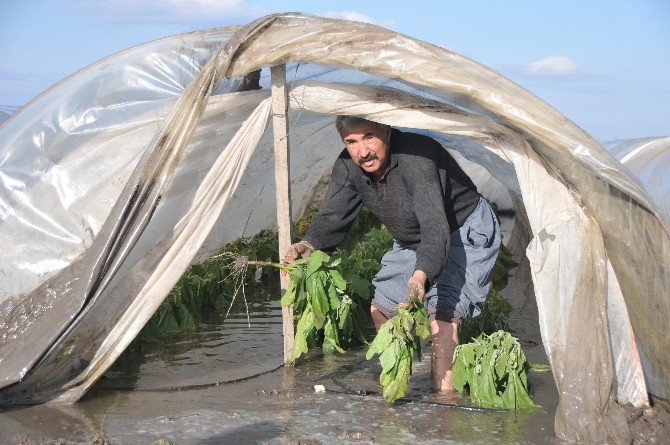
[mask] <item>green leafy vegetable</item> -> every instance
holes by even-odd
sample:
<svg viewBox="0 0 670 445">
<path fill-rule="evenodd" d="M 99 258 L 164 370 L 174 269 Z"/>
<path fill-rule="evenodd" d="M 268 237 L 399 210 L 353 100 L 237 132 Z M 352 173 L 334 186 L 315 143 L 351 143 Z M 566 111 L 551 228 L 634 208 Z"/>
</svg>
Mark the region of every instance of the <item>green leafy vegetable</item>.
<svg viewBox="0 0 670 445">
<path fill-rule="evenodd" d="M 430 330 L 427 312 L 422 302 L 417 299 L 411 299 L 405 307 L 399 307 L 399 314 L 386 322 L 381 326 L 366 355 L 366 359 L 370 360 L 374 355 L 379 355 L 379 359 L 382 366 L 382 372 L 380 376 L 380 383 L 383 387 L 383 396 L 385 401 L 392 403 L 406 394 L 409 382 L 409 377 L 412 373 L 414 356 L 421 360 L 421 347 L 420 340 L 430 337 Z"/>
<path fill-rule="evenodd" d="M 365 343 L 365 339 L 354 315 L 357 305 L 348 291 L 349 285 L 338 269 L 341 262 L 341 258 L 332 258 L 318 249 L 307 259 L 301 259 L 287 265 L 276 265 L 289 272 L 289 285 L 281 301 L 282 306 L 293 306 L 295 319 L 297 320 L 294 347 L 291 360 L 294 361 L 311 348 L 322 346 L 324 350 L 344 352 L 345 348 Z"/>
<path fill-rule="evenodd" d="M 527 408 L 542 408 L 532 401 L 528 393 L 527 373 L 530 367 L 517 339 L 507 332 L 500 330 L 490 335 L 482 334 L 471 343 L 458 345 L 454 354 L 453 381 L 456 390 L 469 396 L 476 405 L 489 408 L 500 408 L 513 410 Z"/>
</svg>

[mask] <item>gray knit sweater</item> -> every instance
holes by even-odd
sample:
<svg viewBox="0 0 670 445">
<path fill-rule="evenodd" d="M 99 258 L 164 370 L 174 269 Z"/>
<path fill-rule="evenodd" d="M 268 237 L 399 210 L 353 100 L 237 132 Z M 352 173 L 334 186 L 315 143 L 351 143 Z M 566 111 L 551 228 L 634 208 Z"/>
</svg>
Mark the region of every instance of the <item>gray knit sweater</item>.
<svg viewBox="0 0 670 445">
<path fill-rule="evenodd" d="M 415 269 L 425 271 L 430 283 L 434 283 L 446 263 L 450 242 L 450 233 L 460 227 L 477 205 L 480 196 L 472 181 L 442 146 L 432 138 L 413 133 L 407 133 L 394 129 L 391 136 L 389 164 L 382 178 L 377 182 L 352 160 L 345 148 L 334 163 L 331 180 L 324 199 L 304 238 L 317 249 L 326 250 L 332 249 L 342 242 L 360 210 L 362 204 L 367 205 L 371 212 L 383 222 L 395 240 L 416 252 L 417 258 Z"/>
</svg>

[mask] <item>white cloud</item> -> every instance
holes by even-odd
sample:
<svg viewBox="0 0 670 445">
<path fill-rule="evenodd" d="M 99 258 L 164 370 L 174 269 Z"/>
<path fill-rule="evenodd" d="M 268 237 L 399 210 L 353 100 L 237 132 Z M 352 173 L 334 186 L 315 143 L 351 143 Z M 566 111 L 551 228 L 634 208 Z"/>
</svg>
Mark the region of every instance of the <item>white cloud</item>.
<svg viewBox="0 0 670 445">
<path fill-rule="evenodd" d="M 568 76 L 582 74 L 584 73 L 574 61 L 568 57 L 564 56 L 550 56 L 530 63 L 525 69 L 525 73 L 532 75 Z"/>
<path fill-rule="evenodd" d="M 105 20 L 116 22 L 153 23 L 209 23 L 223 25 L 231 24 L 231 20 L 247 20 L 266 14 L 265 10 L 259 6 L 245 4 L 245 0 L 109 0 L 105 1 L 89 0 L 63 0 L 76 7 L 87 12 L 101 16 Z"/>
<path fill-rule="evenodd" d="M 356 11 L 342 11 L 340 12 L 326 12 L 323 16 L 330 18 L 335 18 L 361 22 L 373 24 L 382 26 L 387 27 L 392 27 L 395 21 L 391 20 L 378 20 L 371 17 L 367 15 L 360 13 Z"/>
</svg>

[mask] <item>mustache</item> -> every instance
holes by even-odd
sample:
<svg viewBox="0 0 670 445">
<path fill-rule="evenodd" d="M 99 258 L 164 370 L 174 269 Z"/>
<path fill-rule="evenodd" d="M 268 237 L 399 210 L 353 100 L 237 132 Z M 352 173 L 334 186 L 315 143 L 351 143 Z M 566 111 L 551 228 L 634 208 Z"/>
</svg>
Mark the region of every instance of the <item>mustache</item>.
<svg viewBox="0 0 670 445">
<path fill-rule="evenodd" d="M 376 154 L 377 153 L 371 152 L 365 158 L 361 158 L 360 161 L 360 163 L 365 163 L 369 161 L 374 159 L 378 159 L 378 158 Z"/>
</svg>

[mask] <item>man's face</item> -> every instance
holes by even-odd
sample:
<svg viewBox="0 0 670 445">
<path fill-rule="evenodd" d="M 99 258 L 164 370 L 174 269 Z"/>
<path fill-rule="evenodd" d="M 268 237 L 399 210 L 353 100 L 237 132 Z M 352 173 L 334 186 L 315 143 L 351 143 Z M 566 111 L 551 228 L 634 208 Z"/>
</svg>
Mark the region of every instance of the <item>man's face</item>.
<svg viewBox="0 0 670 445">
<path fill-rule="evenodd" d="M 387 131 L 383 131 L 375 123 L 366 123 L 352 129 L 343 129 L 342 137 L 346 148 L 353 161 L 367 172 L 372 174 L 375 179 L 380 179 L 383 175 L 388 163 L 391 128 L 386 126 Z"/>
</svg>

